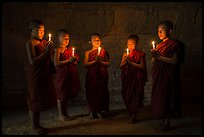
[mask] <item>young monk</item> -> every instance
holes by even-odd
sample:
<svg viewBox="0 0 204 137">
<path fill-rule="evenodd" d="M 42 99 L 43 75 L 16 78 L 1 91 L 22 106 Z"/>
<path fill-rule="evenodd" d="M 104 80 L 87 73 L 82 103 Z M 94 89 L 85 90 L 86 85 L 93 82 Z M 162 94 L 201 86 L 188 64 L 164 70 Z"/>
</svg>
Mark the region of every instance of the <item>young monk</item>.
<svg viewBox="0 0 204 137">
<path fill-rule="evenodd" d="M 122 94 L 123 100 L 126 106 L 128 112 L 130 116 L 130 123 L 135 123 L 137 120 L 137 114 L 138 108 L 139 108 L 143 107 L 144 91 L 145 82 L 147 81 L 147 73 L 145 56 L 146 54 L 140 50 L 137 49 L 137 46 L 139 41 L 139 37 L 135 34 L 128 36 L 127 44 L 127 48 L 128 52 L 124 52 L 120 66 L 120 67 L 122 70 L 121 74 L 122 82 Z"/>
<path fill-rule="evenodd" d="M 53 71 L 53 65 L 51 60 L 51 56 L 50 52 L 51 52 L 53 46 L 53 42 L 51 41 L 47 41 L 43 39 L 45 29 L 44 24 L 42 21 L 38 20 L 31 20 L 29 23 L 29 27 L 31 36 L 27 43 L 26 44 L 26 49 L 29 61 L 28 70 L 27 69 L 28 84 L 29 92 L 27 100 L 31 121 L 31 125 L 34 132 L 38 134 L 43 134 L 47 132 L 48 130 L 40 125 L 40 112 L 48 110 L 56 104 L 55 93 L 55 89 L 52 77 Z"/>
<path fill-rule="evenodd" d="M 108 79 L 109 77 L 107 68 L 109 67 L 109 54 L 107 50 L 103 47 L 101 46 L 102 42 L 101 36 L 97 33 L 95 33 L 91 35 L 90 42 L 92 49 L 86 51 L 85 54 L 84 64 L 87 69 L 86 78 L 85 89 L 86 87 L 86 95 L 91 119 L 99 118 L 103 118 L 103 116 L 102 112 L 105 111 L 109 111 L 109 96 L 108 83 Z"/>
<path fill-rule="evenodd" d="M 153 112 L 155 113 L 156 117 L 161 119 L 161 123 L 159 123 L 155 130 L 160 131 L 164 131 L 169 130 L 170 126 L 170 119 L 172 115 L 177 116 L 179 116 L 180 108 L 180 102 L 178 102 L 179 96 L 179 94 L 177 88 L 179 85 L 178 79 L 180 77 L 176 74 L 178 74 L 178 69 L 179 60 L 178 55 L 180 55 L 178 42 L 175 40 L 171 39 L 171 35 L 173 30 L 173 23 L 170 21 L 162 21 L 158 26 L 158 37 L 163 41 L 157 45 L 156 49 L 152 49 L 151 51 L 153 67 L 152 68 L 152 104 Z"/>
<path fill-rule="evenodd" d="M 64 29 L 61 29 L 57 31 L 57 38 L 58 44 L 55 49 L 54 60 L 54 64 L 56 68 L 56 82 L 57 100 L 57 104 L 59 115 L 59 120 L 65 121 L 69 120 L 67 113 L 67 104 L 70 99 L 72 99 L 77 96 L 81 88 L 80 87 L 80 83 L 79 76 L 77 68 L 77 65 L 79 61 L 79 55 L 77 54 L 75 49 L 73 50 L 74 47 L 70 45 L 69 44 L 70 37 L 68 31 Z"/>
</svg>

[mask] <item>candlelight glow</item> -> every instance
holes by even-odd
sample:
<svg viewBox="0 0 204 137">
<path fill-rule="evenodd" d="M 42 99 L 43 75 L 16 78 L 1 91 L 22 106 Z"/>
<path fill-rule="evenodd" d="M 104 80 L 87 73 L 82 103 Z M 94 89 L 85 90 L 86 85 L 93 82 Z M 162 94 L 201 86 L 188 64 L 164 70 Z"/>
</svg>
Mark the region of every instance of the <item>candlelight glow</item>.
<svg viewBox="0 0 204 137">
<path fill-rule="evenodd" d="M 74 58 L 74 54 L 75 48 L 72 48 L 72 55 Z"/>
<path fill-rule="evenodd" d="M 129 54 L 129 49 L 127 47 L 126 52 L 127 50 L 127 57 Z"/>
<path fill-rule="evenodd" d="M 49 34 L 49 38 L 48 41 L 51 41 L 51 34 Z"/>
<path fill-rule="evenodd" d="M 156 42 L 152 41 L 153 49 L 155 49 L 155 43 Z"/>
<path fill-rule="evenodd" d="M 99 45 L 98 50 L 98 55 L 100 55 L 101 47 Z"/>
</svg>

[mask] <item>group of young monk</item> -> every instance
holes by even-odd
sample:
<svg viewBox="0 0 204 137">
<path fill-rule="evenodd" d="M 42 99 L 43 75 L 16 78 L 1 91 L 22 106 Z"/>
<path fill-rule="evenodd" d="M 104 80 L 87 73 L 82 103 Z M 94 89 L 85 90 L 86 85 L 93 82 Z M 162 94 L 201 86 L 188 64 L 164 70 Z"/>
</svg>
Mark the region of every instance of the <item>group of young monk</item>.
<svg viewBox="0 0 204 137">
<path fill-rule="evenodd" d="M 40 20 L 31 20 L 29 23 L 30 34 L 31 34 L 30 38 L 26 44 L 26 49 L 29 61 L 27 72 L 29 91 L 27 101 L 31 122 L 32 129 L 39 134 L 44 134 L 49 130 L 40 125 L 40 112 L 48 110 L 54 106 L 57 105 L 60 120 L 65 121 L 69 120 L 69 116 L 67 114 L 67 104 L 69 100 L 77 96 L 81 89 L 80 80 L 77 65 L 80 60 L 79 56 L 73 46 L 69 44 L 70 38 L 69 32 L 65 29 L 59 29 L 56 33 L 56 42 L 43 39 L 45 30 L 45 24 Z M 154 130 L 161 131 L 165 131 L 169 129 L 170 125 L 170 118 L 173 116 L 178 117 L 182 114 L 180 112 L 178 92 L 179 93 L 179 64 L 180 50 L 179 43 L 170 37 L 173 30 L 173 25 L 171 21 L 163 21 L 158 26 L 158 36 L 162 42 L 156 45 L 156 47 L 150 51 L 152 58 L 153 67 L 152 68 L 152 106 L 154 114 L 162 120 Z M 85 51 L 84 64 L 87 69 L 85 83 L 85 92 L 91 119 L 102 118 L 104 113 L 109 111 L 109 102 L 110 94 L 108 88 L 108 81 L 109 77 L 108 72 L 108 68 L 110 64 L 109 59 L 109 53 L 103 45 L 102 47 L 102 37 L 97 33 L 93 33 L 89 39 L 89 44 L 93 47 L 89 50 Z M 147 80 L 146 53 L 141 50 L 137 49 L 139 38 L 137 34 L 131 34 L 127 39 L 127 48 L 128 52 L 124 52 L 120 65 L 121 70 L 122 90 L 122 97 L 125 105 L 130 116 L 130 123 L 137 123 L 137 114 L 138 108 L 143 107 L 144 95 L 144 87 Z"/>
</svg>

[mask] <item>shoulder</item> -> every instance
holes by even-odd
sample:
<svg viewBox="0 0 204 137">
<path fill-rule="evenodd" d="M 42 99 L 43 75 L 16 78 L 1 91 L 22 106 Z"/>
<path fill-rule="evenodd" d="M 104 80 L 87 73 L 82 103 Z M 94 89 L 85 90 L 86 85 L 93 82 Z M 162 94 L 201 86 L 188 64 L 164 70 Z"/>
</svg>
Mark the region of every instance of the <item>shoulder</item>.
<svg viewBox="0 0 204 137">
<path fill-rule="evenodd" d="M 59 52 L 61 52 L 61 48 L 59 47 L 55 48 L 54 51 L 58 53 Z"/>
<path fill-rule="evenodd" d="M 93 51 L 91 48 L 90 50 L 86 50 L 85 53 L 85 55 L 88 54 Z"/>
<path fill-rule="evenodd" d="M 145 52 L 141 50 L 137 50 L 138 53 L 142 55 L 146 55 L 146 53 Z"/>
<path fill-rule="evenodd" d="M 42 39 L 42 43 L 45 44 L 47 44 L 47 41 L 44 39 Z"/>
<path fill-rule="evenodd" d="M 106 51 L 107 52 L 108 52 L 107 48 L 103 47 L 102 46 L 102 50 Z"/>
</svg>

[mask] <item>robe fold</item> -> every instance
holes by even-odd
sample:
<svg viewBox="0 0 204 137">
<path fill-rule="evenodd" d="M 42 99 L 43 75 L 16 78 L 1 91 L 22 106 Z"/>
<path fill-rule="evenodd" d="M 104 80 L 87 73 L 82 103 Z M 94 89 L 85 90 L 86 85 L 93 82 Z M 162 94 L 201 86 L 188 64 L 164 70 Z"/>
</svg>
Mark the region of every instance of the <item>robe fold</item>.
<svg viewBox="0 0 204 137">
<path fill-rule="evenodd" d="M 145 69 L 140 69 L 133 66 L 129 64 L 127 64 L 121 68 L 122 70 L 121 74 L 122 84 L 122 97 L 128 112 L 131 114 L 136 113 L 138 108 L 143 107 L 144 93 L 144 89 L 145 83 L 147 80 L 147 74 L 146 63 L 145 58 L 146 54 L 140 50 L 138 50 L 134 49 L 129 55 L 129 59 L 131 59 L 134 63 L 139 64 L 141 60 L 142 56 L 143 57 L 145 64 Z"/>
<path fill-rule="evenodd" d="M 88 102 L 89 112 L 94 112 L 109 111 L 109 97 L 108 82 L 109 76 L 108 72 L 107 67 L 99 63 L 94 64 L 94 65 L 87 67 L 86 80 L 85 84 L 86 92 L 86 97 Z M 105 61 L 109 60 L 109 55 L 107 51 L 103 48 L 102 47 L 100 54 L 101 60 Z M 95 60 L 96 55 L 97 57 L 98 52 L 99 51 L 95 50 L 91 52 L 90 51 L 88 61 L 90 62 Z"/>
</svg>

